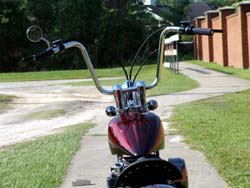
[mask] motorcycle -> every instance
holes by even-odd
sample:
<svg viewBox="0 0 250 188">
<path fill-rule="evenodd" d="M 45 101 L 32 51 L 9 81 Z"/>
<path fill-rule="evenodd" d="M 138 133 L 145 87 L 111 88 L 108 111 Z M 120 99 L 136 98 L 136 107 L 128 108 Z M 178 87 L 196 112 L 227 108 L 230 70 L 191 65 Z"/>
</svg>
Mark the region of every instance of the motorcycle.
<svg viewBox="0 0 250 188">
<path fill-rule="evenodd" d="M 42 29 L 37 26 L 32 26 L 27 29 L 27 38 L 33 42 L 45 41 L 49 48 L 40 53 L 24 59 L 36 61 L 48 56 L 63 52 L 71 48 L 78 48 L 80 51 L 95 83 L 97 89 L 103 94 L 114 95 L 116 106 L 108 106 L 106 109 L 106 114 L 113 118 L 110 122 L 108 128 L 108 134 L 109 144 L 112 155 L 117 155 L 117 162 L 111 168 L 110 176 L 107 179 L 107 188 L 188 188 L 188 178 L 187 171 L 184 159 L 178 158 L 170 158 L 167 160 L 160 158 L 160 152 L 164 147 L 164 130 L 159 116 L 151 112 L 158 107 L 157 101 L 153 100 L 146 101 L 146 91 L 155 87 L 159 80 L 160 62 L 163 57 L 164 43 L 167 34 L 171 32 L 174 33 L 194 35 L 194 34 L 209 35 L 213 35 L 213 30 L 208 28 L 199 28 L 191 26 L 188 22 L 182 22 L 180 26 L 173 26 L 162 28 L 159 41 L 158 56 L 155 79 L 152 83 L 147 84 L 143 81 L 136 81 L 137 76 L 145 63 L 142 63 L 139 69 L 132 80 L 131 71 L 129 76 L 122 65 L 126 79 L 123 84 L 114 84 L 111 89 L 107 89 L 101 86 L 87 51 L 84 45 L 76 41 L 67 42 L 65 43 L 61 40 L 56 40 L 51 43 L 43 37 Z M 145 43 L 152 35 L 144 41 L 137 54 Z M 134 62 L 131 67 L 133 70 Z"/>
</svg>

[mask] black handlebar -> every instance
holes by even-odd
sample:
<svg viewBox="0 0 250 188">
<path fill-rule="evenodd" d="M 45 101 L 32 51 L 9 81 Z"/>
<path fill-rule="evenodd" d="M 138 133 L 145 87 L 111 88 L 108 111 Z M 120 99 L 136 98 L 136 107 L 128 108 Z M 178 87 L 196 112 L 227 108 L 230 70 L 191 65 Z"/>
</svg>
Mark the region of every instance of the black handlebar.
<svg viewBox="0 0 250 188">
<path fill-rule="evenodd" d="M 50 56 L 54 54 L 53 48 L 51 48 L 47 49 L 47 50 L 40 53 L 36 55 L 35 56 L 35 60 L 33 61 L 39 60 L 46 57 Z"/>
<path fill-rule="evenodd" d="M 54 52 L 53 48 L 50 48 L 38 54 L 35 54 L 33 55 L 22 59 L 22 61 L 32 61 L 30 60 L 35 61 L 40 60 L 46 57 L 50 56 L 54 54 Z"/>
<path fill-rule="evenodd" d="M 181 24 L 180 29 L 180 33 L 183 34 L 192 35 L 196 34 L 201 35 L 213 35 L 214 31 L 213 29 L 207 28 L 193 27 L 195 26 L 190 25 L 190 22 L 186 21 L 182 21 Z"/>
<path fill-rule="evenodd" d="M 31 56 L 22 58 L 22 61 L 32 61 L 33 59 L 33 55 Z"/>
</svg>

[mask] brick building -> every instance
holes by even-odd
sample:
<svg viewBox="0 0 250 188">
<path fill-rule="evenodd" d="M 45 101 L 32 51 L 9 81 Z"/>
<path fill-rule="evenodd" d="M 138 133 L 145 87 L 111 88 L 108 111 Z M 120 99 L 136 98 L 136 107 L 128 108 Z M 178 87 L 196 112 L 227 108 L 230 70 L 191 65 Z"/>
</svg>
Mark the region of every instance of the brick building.
<svg viewBox="0 0 250 188">
<path fill-rule="evenodd" d="M 215 62 L 224 66 L 228 66 L 246 69 L 250 67 L 250 2 L 243 2 L 238 4 L 237 8 L 227 7 L 221 8 L 216 11 L 207 11 L 204 17 L 198 17 L 194 19 L 195 25 L 199 27 L 218 29 L 222 29 L 224 33 L 216 33 L 212 36 L 195 36 L 195 44 L 196 58 L 200 60 L 211 62 Z"/>
</svg>

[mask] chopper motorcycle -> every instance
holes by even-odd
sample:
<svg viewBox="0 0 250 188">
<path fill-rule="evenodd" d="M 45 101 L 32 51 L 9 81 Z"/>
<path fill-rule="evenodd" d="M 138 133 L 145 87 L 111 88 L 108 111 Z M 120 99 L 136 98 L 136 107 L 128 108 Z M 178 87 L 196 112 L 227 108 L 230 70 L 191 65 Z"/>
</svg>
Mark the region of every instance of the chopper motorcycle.
<svg viewBox="0 0 250 188">
<path fill-rule="evenodd" d="M 146 91 L 155 87 L 159 81 L 160 63 L 163 57 L 164 43 L 167 34 L 170 33 L 212 35 L 214 31 L 208 28 L 199 28 L 191 26 L 188 22 L 182 22 L 180 26 L 173 26 L 162 28 L 159 41 L 158 56 L 155 79 L 151 84 L 147 84 L 143 81 L 136 81 L 137 76 L 144 64 L 143 62 L 132 80 L 131 71 L 129 77 L 123 65 L 122 67 L 127 78 L 123 84 L 114 84 L 111 89 L 107 89 L 101 86 L 85 46 L 76 41 L 64 43 L 59 39 L 51 43 L 43 37 L 42 30 L 37 26 L 32 26 L 27 29 L 27 36 L 30 41 L 34 42 L 45 41 L 49 47 L 41 53 L 23 59 L 36 61 L 48 56 L 63 52 L 71 48 L 77 48 L 79 49 L 90 72 L 97 89 L 104 94 L 113 95 L 116 103 L 116 107 L 109 105 L 106 109 L 106 115 L 113 117 L 109 124 L 108 131 L 109 146 L 112 154 L 117 156 L 117 162 L 112 166 L 110 175 L 107 179 L 107 188 L 188 188 L 188 179 L 186 166 L 184 160 L 180 158 L 171 158 L 167 160 L 160 158 L 159 151 L 164 148 L 164 130 L 159 116 L 151 112 L 158 107 L 157 102 L 152 99 L 146 102 Z M 138 53 L 146 42 L 151 36 L 149 36 L 140 47 Z M 134 63 L 131 67 L 133 70 Z"/>
</svg>

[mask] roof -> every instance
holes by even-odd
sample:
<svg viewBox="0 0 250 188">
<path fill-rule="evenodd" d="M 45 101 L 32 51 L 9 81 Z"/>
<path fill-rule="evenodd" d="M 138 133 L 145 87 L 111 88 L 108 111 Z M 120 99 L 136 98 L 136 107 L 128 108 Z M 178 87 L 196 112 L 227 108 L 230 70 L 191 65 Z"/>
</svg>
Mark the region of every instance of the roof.
<svg viewBox="0 0 250 188">
<path fill-rule="evenodd" d="M 195 3 L 191 3 L 188 8 L 188 12 L 187 14 L 189 15 L 187 15 L 190 20 L 192 20 L 197 17 L 202 16 L 204 16 L 204 12 L 206 12 L 210 10 L 212 10 L 212 9 L 207 3 L 203 2 L 197 2 Z"/>
<path fill-rule="evenodd" d="M 161 17 L 163 17 L 163 16 L 165 13 L 166 9 L 162 10 L 164 9 L 160 8 L 156 7 L 158 6 L 148 5 L 146 6 L 148 10 L 155 14 L 156 14 Z"/>
<path fill-rule="evenodd" d="M 147 12 L 151 14 L 153 18 L 159 21 L 160 22 L 165 22 L 171 25 L 173 24 L 170 21 L 166 20 L 165 16 L 164 16 L 168 8 L 169 7 L 164 6 L 160 6 L 156 5 L 158 6 L 146 5 L 148 6 L 144 6 L 147 8 Z"/>
</svg>

